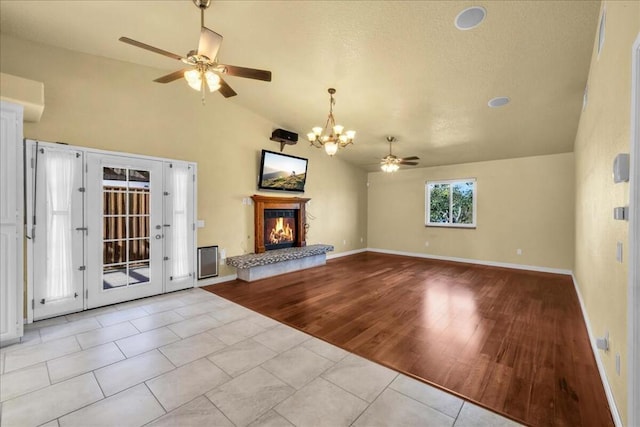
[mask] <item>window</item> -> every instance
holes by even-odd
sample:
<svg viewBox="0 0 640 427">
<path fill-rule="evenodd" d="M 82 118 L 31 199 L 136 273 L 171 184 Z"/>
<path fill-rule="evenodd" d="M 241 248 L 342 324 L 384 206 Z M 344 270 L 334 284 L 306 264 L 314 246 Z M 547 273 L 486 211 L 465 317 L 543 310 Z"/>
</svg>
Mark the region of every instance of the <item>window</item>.
<svg viewBox="0 0 640 427">
<path fill-rule="evenodd" d="M 434 181 L 427 181 L 425 188 L 426 192 L 426 217 L 425 226 L 431 226 L 476 228 L 476 181 L 473 177 L 469 179 Z"/>
</svg>

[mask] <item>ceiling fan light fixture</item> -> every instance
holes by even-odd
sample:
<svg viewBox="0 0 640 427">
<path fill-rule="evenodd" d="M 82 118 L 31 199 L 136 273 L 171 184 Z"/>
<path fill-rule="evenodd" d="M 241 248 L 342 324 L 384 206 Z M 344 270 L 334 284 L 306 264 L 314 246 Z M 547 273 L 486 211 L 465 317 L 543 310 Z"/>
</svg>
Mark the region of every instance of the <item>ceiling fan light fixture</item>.
<svg viewBox="0 0 640 427">
<path fill-rule="evenodd" d="M 311 145 L 320 148 L 324 147 L 326 153 L 330 156 L 335 155 L 340 148 L 344 148 L 353 143 L 355 136 L 355 131 L 351 130 L 344 132 L 344 126 L 336 124 L 333 114 L 333 106 L 335 103 L 334 95 L 336 91 L 334 88 L 329 88 L 328 92 L 330 95 L 330 111 L 324 128 L 317 126 L 312 128 L 312 132 L 306 134 Z"/>
<path fill-rule="evenodd" d="M 210 70 L 205 71 L 205 80 L 206 78 L 208 88 L 210 92 L 213 92 L 219 89 L 220 89 L 221 85 L 220 82 L 220 78 L 217 74 Z"/>
<path fill-rule="evenodd" d="M 184 72 L 184 77 L 189 86 L 196 91 L 200 91 L 202 86 L 202 79 L 200 73 L 197 69 L 192 69 Z"/>
<path fill-rule="evenodd" d="M 391 162 L 386 162 L 382 164 L 381 165 L 381 170 L 386 173 L 391 173 L 395 172 L 399 170 L 399 166 L 397 163 L 393 162 L 389 161 Z"/>
</svg>

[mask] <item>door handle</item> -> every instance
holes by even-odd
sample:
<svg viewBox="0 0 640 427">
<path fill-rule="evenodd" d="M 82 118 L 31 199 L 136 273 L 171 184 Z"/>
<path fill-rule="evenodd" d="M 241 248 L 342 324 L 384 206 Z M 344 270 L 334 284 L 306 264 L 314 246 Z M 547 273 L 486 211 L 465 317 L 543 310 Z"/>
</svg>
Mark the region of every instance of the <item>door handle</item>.
<svg viewBox="0 0 640 427">
<path fill-rule="evenodd" d="M 156 240 L 157 239 L 160 239 L 164 236 L 160 234 L 156 234 L 158 235 L 155 235 Z"/>
</svg>

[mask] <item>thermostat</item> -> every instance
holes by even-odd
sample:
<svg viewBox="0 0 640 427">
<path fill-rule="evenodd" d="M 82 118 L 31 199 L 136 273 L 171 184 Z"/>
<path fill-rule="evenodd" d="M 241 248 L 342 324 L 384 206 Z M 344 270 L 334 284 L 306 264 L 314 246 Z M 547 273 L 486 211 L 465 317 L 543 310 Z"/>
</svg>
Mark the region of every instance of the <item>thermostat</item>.
<svg viewBox="0 0 640 427">
<path fill-rule="evenodd" d="M 628 153 L 621 153 L 616 156 L 614 160 L 613 167 L 613 175 L 614 183 L 626 182 L 629 181 L 629 170 L 630 158 Z"/>
</svg>

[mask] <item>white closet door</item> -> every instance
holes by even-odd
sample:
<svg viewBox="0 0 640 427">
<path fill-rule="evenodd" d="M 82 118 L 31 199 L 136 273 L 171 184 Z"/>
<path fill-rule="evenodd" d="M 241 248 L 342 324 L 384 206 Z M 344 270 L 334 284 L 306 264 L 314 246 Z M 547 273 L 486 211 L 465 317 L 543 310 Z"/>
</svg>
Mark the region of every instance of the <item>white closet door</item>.
<svg viewBox="0 0 640 427">
<path fill-rule="evenodd" d="M 194 203 L 195 165 L 182 162 L 165 163 L 165 219 L 164 223 L 165 245 L 165 291 L 168 292 L 193 287 L 195 283 L 195 214 Z"/>
<path fill-rule="evenodd" d="M 82 152 L 64 147 L 37 147 L 33 144 L 32 153 L 35 188 L 30 189 L 29 196 L 35 199 L 35 221 L 33 225 L 31 238 L 33 246 L 33 271 L 34 293 L 33 311 L 35 320 L 82 310 L 83 306 L 84 267 L 83 244 L 84 237 L 83 202 L 83 163 Z"/>
<path fill-rule="evenodd" d="M 21 106 L 2 102 L 0 112 L 0 341 L 12 340 L 22 336 L 23 328 L 23 241 L 22 224 L 23 220 L 22 197 L 22 118 L 23 110 Z"/>
<path fill-rule="evenodd" d="M 163 202 L 163 170 L 161 161 L 96 153 L 87 153 L 87 222 L 88 226 L 87 247 L 87 307 L 91 308 L 163 293 L 163 242 L 164 236 L 162 212 Z"/>
</svg>

